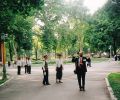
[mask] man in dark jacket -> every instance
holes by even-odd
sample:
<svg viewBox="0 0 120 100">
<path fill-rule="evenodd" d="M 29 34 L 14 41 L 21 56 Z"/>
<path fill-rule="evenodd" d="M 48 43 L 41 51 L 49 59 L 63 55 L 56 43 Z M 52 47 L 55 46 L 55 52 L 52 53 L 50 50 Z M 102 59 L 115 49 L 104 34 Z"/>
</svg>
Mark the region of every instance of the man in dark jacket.
<svg viewBox="0 0 120 100">
<path fill-rule="evenodd" d="M 85 76 L 87 71 L 86 64 L 86 57 L 83 57 L 83 53 L 81 52 L 80 51 L 79 56 L 77 59 L 76 57 L 75 64 L 76 67 L 75 72 L 77 75 L 78 82 L 80 90 L 81 92 L 82 90 L 85 91 Z"/>
</svg>

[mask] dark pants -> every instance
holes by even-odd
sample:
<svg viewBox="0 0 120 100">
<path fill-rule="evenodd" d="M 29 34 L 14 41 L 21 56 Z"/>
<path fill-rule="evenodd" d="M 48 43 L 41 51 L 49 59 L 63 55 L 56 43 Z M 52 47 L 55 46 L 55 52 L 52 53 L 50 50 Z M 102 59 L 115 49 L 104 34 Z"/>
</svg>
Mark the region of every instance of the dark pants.
<svg viewBox="0 0 120 100">
<path fill-rule="evenodd" d="M 18 70 L 17 74 L 20 75 L 21 73 L 21 66 L 17 66 Z"/>
<path fill-rule="evenodd" d="M 27 65 L 23 66 L 25 67 L 25 73 L 29 72 L 26 70 L 28 70 L 28 66 Z"/>
<path fill-rule="evenodd" d="M 115 58 L 115 61 L 117 61 L 117 55 Z"/>
<path fill-rule="evenodd" d="M 28 74 L 31 74 L 31 66 L 28 66 L 27 69 Z"/>
<path fill-rule="evenodd" d="M 62 68 L 60 67 L 59 69 L 57 66 L 56 71 L 57 71 L 56 75 L 56 79 L 57 79 L 61 80 L 62 78 Z"/>
<path fill-rule="evenodd" d="M 91 67 L 91 62 L 87 62 L 87 66 Z"/>
<path fill-rule="evenodd" d="M 86 72 L 81 72 L 77 74 L 78 81 L 79 87 L 80 88 L 85 88 L 85 76 Z"/>
<path fill-rule="evenodd" d="M 48 78 L 49 74 L 48 76 L 48 70 L 44 71 L 46 72 L 43 72 L 44 75 L 43 82 L 44 85 L 49 84 Z M 44 74 L 44 73 L 45 73 L 46 74 Z"/>
</svg>

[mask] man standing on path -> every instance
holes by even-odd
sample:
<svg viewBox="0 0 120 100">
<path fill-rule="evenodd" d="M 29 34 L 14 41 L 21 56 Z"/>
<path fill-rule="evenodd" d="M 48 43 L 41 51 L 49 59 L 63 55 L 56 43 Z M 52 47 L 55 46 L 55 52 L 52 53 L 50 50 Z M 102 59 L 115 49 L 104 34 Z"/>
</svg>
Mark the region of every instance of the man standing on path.
<svg viewBox="0 0 120 100">
<path fill-rule="evenodd" d="M 87 71 L 86 64 L 86 57 L 83 57 L 83 53 L 81 51 L 79 54 L 79 58 L 76 59 L 75 63 L 76 67 L 75 71 L 77 75 L 78 82 L 80 90 L 81 92 L 82 90 L 85 91 L 85 76 Z"/>
</svg>

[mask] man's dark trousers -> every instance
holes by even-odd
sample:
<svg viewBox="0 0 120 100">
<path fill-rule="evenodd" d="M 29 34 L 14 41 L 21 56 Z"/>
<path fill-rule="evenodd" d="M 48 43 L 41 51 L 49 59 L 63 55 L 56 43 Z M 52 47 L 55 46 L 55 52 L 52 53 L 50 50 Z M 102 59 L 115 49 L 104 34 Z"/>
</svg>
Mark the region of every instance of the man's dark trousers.
<svg viewBox="0 0 120 100">
<path fill-rule="evenodd" d="M 86 72 L 80 72 L 78 74 L 77 72 L 77 76 L 79 85 L 80 90 L 81 88 L 85 89 L 85 78 Z M 82 83 L 81 81 L 82 79 Z"/>
<path fill-rule="evenodd" d="M 44 84 L 49 84 L 48 79 L 48 70 L 45 71 L 46 75 L 44 75 L 43 84 L 46 85 Z"/>
<path fill-rule="evenodd" d="M 21 73 L 21 66 L 16 66 L 18 67 L 18 71 L 17 74 L 20 75 Z"/>
</svg>

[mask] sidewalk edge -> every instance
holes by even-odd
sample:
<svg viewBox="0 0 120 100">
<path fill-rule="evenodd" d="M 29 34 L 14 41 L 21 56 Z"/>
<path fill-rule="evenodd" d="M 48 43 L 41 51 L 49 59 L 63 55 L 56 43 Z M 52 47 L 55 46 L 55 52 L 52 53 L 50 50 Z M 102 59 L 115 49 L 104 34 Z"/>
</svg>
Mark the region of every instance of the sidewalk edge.
<svg viewBox="0 0 120 100">
<path fill-rule="evenodd" d="M 117 98 L 116 98 L 112 89 L 108 80 L 108 78 L 105 78 L 105 79 L 107 86 L 108 91 L 110 95 L 111 100 L 117 100 Z"/>
<path fill-rule="evenodd" d="M 0 87 L 4 86 L 6 84 L 14 78 L 11 76 L 10 77 L 7 81 L 3 82 L 5 83 L 0 84 Z"/>
</svg>

